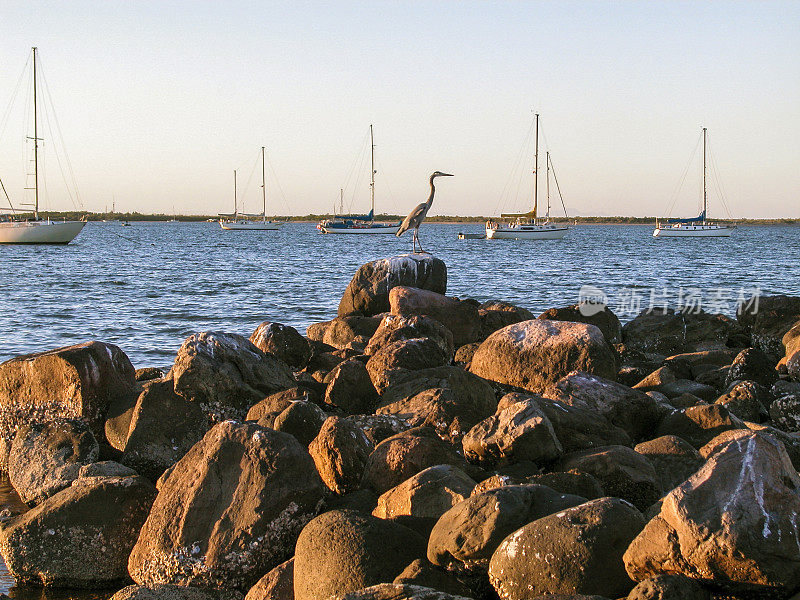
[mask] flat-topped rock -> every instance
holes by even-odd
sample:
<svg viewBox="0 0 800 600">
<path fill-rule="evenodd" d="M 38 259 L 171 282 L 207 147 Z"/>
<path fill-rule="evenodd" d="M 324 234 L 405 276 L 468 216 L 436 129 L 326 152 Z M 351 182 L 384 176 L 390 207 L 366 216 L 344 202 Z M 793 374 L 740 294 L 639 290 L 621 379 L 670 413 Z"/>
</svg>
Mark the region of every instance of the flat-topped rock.
<svg viewBox="0 0 800 600">
<path fill-rule="evenodd" d="M 339 317 L 355 313 L 370 316 L 389 311 L 389 291 L 396 286 L 407 286 L 427 290 L 445 295 L 447 284 L 447 268 L 442 260 L 426 254 L 405 254 L 366 263 L 360 267 L 347 287 L 339 304 L 338 313 Z"/>
<path fill-rule="evenodd" d="M 598 328 L 589 324 L 535 319 L 514 324 L 494 332 L 482 343 L 473 356 L 470 368 L 472 373 L 495 382 L 514 386 L 537 393 L 544 391 L 547 387 L 574 370 L 589 372 L 611 380 L 615 379 L 617 370 L 616 362 L 611 348 Z"/>
</svg>

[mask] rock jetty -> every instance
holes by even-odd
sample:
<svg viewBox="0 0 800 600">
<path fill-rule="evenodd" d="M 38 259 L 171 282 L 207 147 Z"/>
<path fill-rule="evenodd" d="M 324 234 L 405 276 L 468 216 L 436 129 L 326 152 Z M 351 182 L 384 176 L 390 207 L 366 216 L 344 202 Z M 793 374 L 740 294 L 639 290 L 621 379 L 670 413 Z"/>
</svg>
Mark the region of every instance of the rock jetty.
<svg viewBox="0 0 800 600">
<path fill-rule="evenodd" d="M 184 340 L 169 371 L 132 365 L 122 348 L 97 341 L 15 358 L 0 365 L 0 465 L 19 497 L 19 509 L 0 514 L 0 552 L 19 585 L 113 590 L 115 600 L 628 600 L 797 599 L 800 587 L 800 297 L 761 297 L 757 314 L 742 310 L 736 319 L 718 314 L 646 311 L 624 325 L 609 309 L 557 306 L 539 315 L 503 301 L 447 297 L 447 268 L 441 260 L 420 253 L 363 264 L 343 293 L 337 316 L 304 332 L 267 319 L 252 332 L 199 332 Z"/>
</svg>

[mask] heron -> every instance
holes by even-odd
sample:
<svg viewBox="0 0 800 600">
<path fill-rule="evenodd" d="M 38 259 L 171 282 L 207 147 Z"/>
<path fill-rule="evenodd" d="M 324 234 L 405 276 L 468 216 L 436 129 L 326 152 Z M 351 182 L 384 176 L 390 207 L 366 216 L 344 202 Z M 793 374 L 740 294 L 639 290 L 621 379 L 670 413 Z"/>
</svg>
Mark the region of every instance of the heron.
<svg viewBox="0 0 800 600">
<path fill-rule="evenodd" d="M 430 194 L 427 202 L 419 204 L 408 215 L 402 223 L 395 236 L 399 237 L 406 231 L 412 228 L 414 229 L 413 233 L 412 242 L 413 252 L 416 252 L 416 246 L 419 245 L 419 252 L 424 253 L 418 237 L 419 228 L 432 205 L 435 193 L 434 178 L 442 176 L 454 176 L 451 174 L 436 171 L 430 175 Z"/>
</svg>

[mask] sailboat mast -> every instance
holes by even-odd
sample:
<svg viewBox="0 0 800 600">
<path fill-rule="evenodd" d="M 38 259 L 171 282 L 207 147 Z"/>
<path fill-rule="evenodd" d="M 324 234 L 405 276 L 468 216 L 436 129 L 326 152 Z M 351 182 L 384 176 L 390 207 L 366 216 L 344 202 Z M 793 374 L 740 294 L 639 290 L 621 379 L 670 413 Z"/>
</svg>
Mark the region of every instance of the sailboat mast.
<svg viewBox="0 0 800 600">
<path fill-rule="evenodd" d="M 707 202 L 707 185 L 706 180 L 707 174 L 706 151 L 706 146 L 707 128 L 704 127 L 703 130 L 703 224 L 706 220 Z"/>
<path fill-rule="evenodd" d="M 534 174 L 534 202 L 533 213 L 534 219 L 537 218 L 538 204 L 538 146 L 539 140 L 538 136 L 539 122 L 539 114 L 535 113 L 535 151 Z"/>
<path fill-rule="evenodd" d="M 340 214 L 344 214 L 343 207 L 343 188 L 340 188 L 340 202 L 339 206 Z"/>
<path fill-rule="evenodd" d="M 263 222 L 266 222 L 266 204 L 265 181 L 265 147 L 262 146 L 261 150 L 262 158 L 262 193 L 263 211 L 262 215 L 263 219 Z"/>
<path fill-rule="evenodd" d="M 234 168 L 233 175 L 234 173 L 234 218 L 238 217 L 237 202 L 237 172 Z"/>
<path fill-rule="evenodd" d="M 371 181 L 370 185 L 371 191 L 371 210 L 374 218 L 374 209 L 375 187 L 375 180 L 374 151 L 375 146 L 374 143 L 373 130 L 373 126 L 371 123 L 370 128 L 371 154 Z"/>
<path fill-rule="evenodd" d="M 34 217 L 37 221 L 39 217 L 39 190 L 38 167 L 38 127 L 37 94 L 37 83 L 36 62 L 37 48 L 33 46 L 33 106 L 34 128 L 34 175 L 35 179 L 34 183 L 35 203 Z"/>
<path fill-rule="evenodd" d="M 550 212 L 550 188 L 549 184 L 550 176 L 550 158 L 549 151 L 547 151 L 546 156 L 546 189 L 547 207 L 546 220 L 550 221 L 549 220 Z"/>
</svg>

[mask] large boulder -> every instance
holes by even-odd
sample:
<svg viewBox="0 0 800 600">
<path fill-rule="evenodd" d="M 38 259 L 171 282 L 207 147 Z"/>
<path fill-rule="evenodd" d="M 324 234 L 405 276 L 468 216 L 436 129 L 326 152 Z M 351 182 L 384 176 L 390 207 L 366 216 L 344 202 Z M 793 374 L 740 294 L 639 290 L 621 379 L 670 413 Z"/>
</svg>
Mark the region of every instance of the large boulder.
<svg viewBox="0 0 800 600">
<path fill-rule="evenodd" d="M 300 530 L 315 514 L 320 504 L 324 488 L 310 456 L 293 436 L 261 427 L 254 423 L 226 421 L 215 426 L 175 465 L 160 485 L 159 493 L 129 559 L 129 571 L 135 582 L 144 585 L 166 583 L 211 588 L 235 588 L 246 591 L 267 571 L 289 558 Z"/>
<path fill-rule="evenodd" d="M 478 312 L 482 325 L 482 335 L 481 339 L 484 339 L 492 333 L 509 325 L 523 321 L 531 320 L 535 318 L 533 314 L 528 310 L 504 301 L 496 300 L 488 300 L 480 305 Z"/>
<path fill-rule="evenodd" d="M 716 399 L 715 403 L 725 406 L 729 411 L 743 420 L 759 423 L 765 421 L 769 418 L 769 412 L 767 408 L 772 403 L 774 399 L 768 390 L 760 384 L 750 380 L 736 381 L 721 396 Z"/>
<path fill-rule="evenodd" d="M 577 408 L 582 408 L 604 416 L 612 424 L 624 430 L 634 440 L 648 437 L 657 425 L 661 416 L 656 401 L 645 393 L 593 374 L 578 371 L 571 373 L 557 381 L 544 392 L 545 396 Z"/>
<path fill-rule="evenodd" d="M 408 340 L 399 340 L 383 346 L 374 354 L 370 358 L 365 365 L 376 391 L 380 394 L 393 385 L 412 371 L 448 365 L 452 358 L 447 356 L 436 342 L 429 338 L 416 338 Z"/>
<path fill-rule="evenodd" d="M 396 286 L 407 286 L 427 290 L 441 294 L 446 294 L 447 278 L 447 270 L 444 262 L 430 255 L 414 254 L 406 254 L 367 263 L 360 267 L 347 287 L 339 304 L 338 313 L 340 317 L 355 313 L 371 316 L 389 311 L 389 291 Z"/>
<path fill-rule="evenodd" d="M 326 404 L 339 409 L 349 414 L 361 414 L 373 412 L 378 401 L 378 395 L 369 373 L 363 362 L 356 359 L 350 359 L 340 363 L 329 373 L 325 380 L 327 384 L 324 400 Z"/>
<path fill-rule="evenodd" d="M 568 471 L 573 470 L 587 473 L 596 478 L 607 495 L 625 499 L 643 512 L 659 498 L 661 490 L 658 484 L 655 470 L 645 457 L 627 446 L 608 446 L 566 454 L 557 465 L 557 470 Z"/>
<path fill-rule="evenodd" d="M 429 538 L 427 552 L 428 559 L 434 564 L 445 567 L 466 565 L 486 571 L 491 557 L 504 538 L 526 524 L 551 514 L 584 503 L 585 499 L 578 496 L 561 493 L 542 485 L 512 485 L 492 489 L 473 496 L 455 505 L 441 516 L 434 527 Z"/>
<path fill-rule="evenodd" d="M 464 437 L 462 441 L 465 457 L 470 461 L 491 465 L 506 462 L 531 461 L 537 463 L 548 463 L 562 455 L 563 449 L 548 418 L 533 399 L 514 403 L 475 425 Z"/>
<path fill-rule="evenodd" d="M 577 304 L 572 306 L 560 308 L 552 308 L 539 315 L 539 319 L 558 321 L 579 322 L 595 325 L 599 328 L 608 342 L 614 344 L 622 341 L 622 326 L 618 317 L 606 306 L 587 304 Z"/>
<path fill-rule="evenodd" d="M 370 356 L 378 351 L 383 346 L 399 340 L 426 337 L 438 343 L 446 356 L 453 356 L 455 349 L 452 332 L 439 321 L 428 316 L 422 315 L 402 316 L 390 314 L 383 317 L 378 328 L 370 339 L 363 354 Z"/>
<path fill-rule="evenodd" d="M 251 342 L 262 351 L 273 355 L 285 363 L 290 367 L 297 370 L 304 368 L 310 359 L 312 351 L 308 341 L 292 327 L 277 323 L 266 321 L 258 325 L 250 338 Z"/>
<path fill-rule="evenodd" d="M 450 298 L 434 292 L 411 287 L 397 286 L 392 289 L 389 294 L 390 311 L 394 315 L 403 317 L 428 316 L 443 324 L 451 333 L 455 347 L 482 340 L 482 325 L 477 309 L 473 303 L 455 298 Z"/>
<path fill-rule="evenodd" d="M 318 516 L 306 525 L 297 541 L 294 566 L 294 600 L 325 600 L 333 595 L 356 591 L 378 583 L 393 581 L 411 561 L 425 556 L 425 541 L 420 535 L 396 523 L 348 510 L 334 510 Z"/>
<path fill-rule="evenodd" d="M 698 472 L 664 498 L 658 516 L 651 520 L 626 551 L 624 559 L 628 574 L 638 582 L 658 574 L 680 574 L 697 579 L 713 580 L 715 584 L 747 587 L 751 585 L 774 586 L 790 592 L 800 586 L 800 542 L 798 538 L 797 515 L 800 511 L 800 479 L 781 443 L 768 435 L 753 433 L 722 445 Z"/>
<path fill-rule="evenodd" d="M 174 393 L 174 383 L 171 377 L 148 382 L 138 399 L 131 418 L 128 437 L 125 444 L 121 462 L 153 481 L 157 480 L 165 470 L 173 465 L 190 450 L 193 445 L 201 439 L 212 425 L 211 418 L 203 410 L 199 403 L 190 401 Z"/>
<path fill-rule="evenodd" d="M 73 481 L 79 477 L 81 467 L 98 459 L 99 447 L 88 426 L 83 421 L 58 419 L 53 421 L 20 426 L 12 444 L 8 459 L 9 476 L 11 483 L 23 502 L 31 504 L 37 504 L 61 490 L 71 485 Z"/>
<path fill-rule="evenodd" d="M 623 339 L 626 349 L 665 355 L 672 355 L 724 347 L 736 323 L 725 315 L 700 312 L 676 312 L 671 309 L 660 309 L 646 310 L 624 325 L 622 329 Z"/>
<path fill-rule="evenodd" d="M 386 519 L 401 516 L 410 516 L 431 519 L 437 519 L 454 505 L 469 497 L 477 483 L 461 470 L 450 465 L 438 465 L 425 469 L 404 482 L 385 492 L 378 499 L 378 503 L 372 514 L 377 517 Z"/>
<path fill-rule="evenodd" d="M 3 523 L 0 527 L 0 551 L 9 570 L 18 583 L 59 587 L 84 588 L 107 588 L 128 581 L 127 560 L 156 495 L 153 485 L 140 476 L 116 478 L 95 478 L 79 479 L 71 486 L 50 497 L 36 507 Z"/>
<path fill-rule="evenodd" d="M 215 422 L 231 418 L 243 420 L 250 406 L 271 394 L 295 386 L 292 374 L 286 363 L 260 350 L 244 337 L 234 334 L 207 331 L 195 334 L 186 339 L 178 351 L 171 373 L 175 392 L 183 398 L 200 404 L 203 409 Z"/>
<path fill-rule="evenodd" d="M 645 524 L 643 516 L 627 502 L 616 498 L 602 498 L 579 505 L 531 522 L 507 537 L 496 550 L 491 559 L 489 569 L 490 580 L 501 597 L 510 600 L 523 600 L 543 594 L 594 594 L 615 598 L 625 595 L 635 584 L 626 574 L 622 556 L 629 543 L 640 533 Z"/>
<path fill-rule="evenodd" d="M 742 302 L 737 309 L 737 320 L 742 326 L 749 328 L 753 346 L 774 358 L 775 362 L 784 355 L 785 350 L 782 341 L 783 336 L 789 331 L 800 318 L 800 297 L 781 295 L 774 296 L 756 296 Z"/>
<path fill-rule="evenodd" d="M 318 434 L 309 445 L 309 452 L 324 483 L 333 493 L 341 495 L 358 490 L 366 463 L 374 447 L 361 429 L 349 418 L 332 416 L 327 418 Z"/>
<path fill-rule="evenodd" d="M 9 446 L 19 425 L 53 420 L 58 418 L 79 419 L 85 422 L 98 440 L 104 439 L 104 427 L 109 405 L 117 398 L 135 397 L 138 393 L 134 369 L 126 354 L 115 345 L 94 341 L 40 353 L 17 357 L 0 364 L 0 436 Z M 4 455 L 0 459 L 0 469 L 5 470 Z"/>
<path fill-rule="evenodd" d="M 365 468 L 362 485 L 381 494 L 405 481 L 428 467 L 445 464 L 462 468 L 466 467 L 465 461 L 452 446 L 443 441 L 430 428 L 414 428 L 386 439 L 377 445 L 369 457 Z"/>
<path fill-rule="evenodd" d="M 470 367 L 471 372 L 486 379 L 539 393 L 562 377 L 575 370 L 585 371 L 612 380 L 616 377 L 617 369 L 614 354 L 599 329 L 593 325 L 536 319 L 511 325 L 495 332 L 486 339 L 474 354 Z"/>
</svg>

